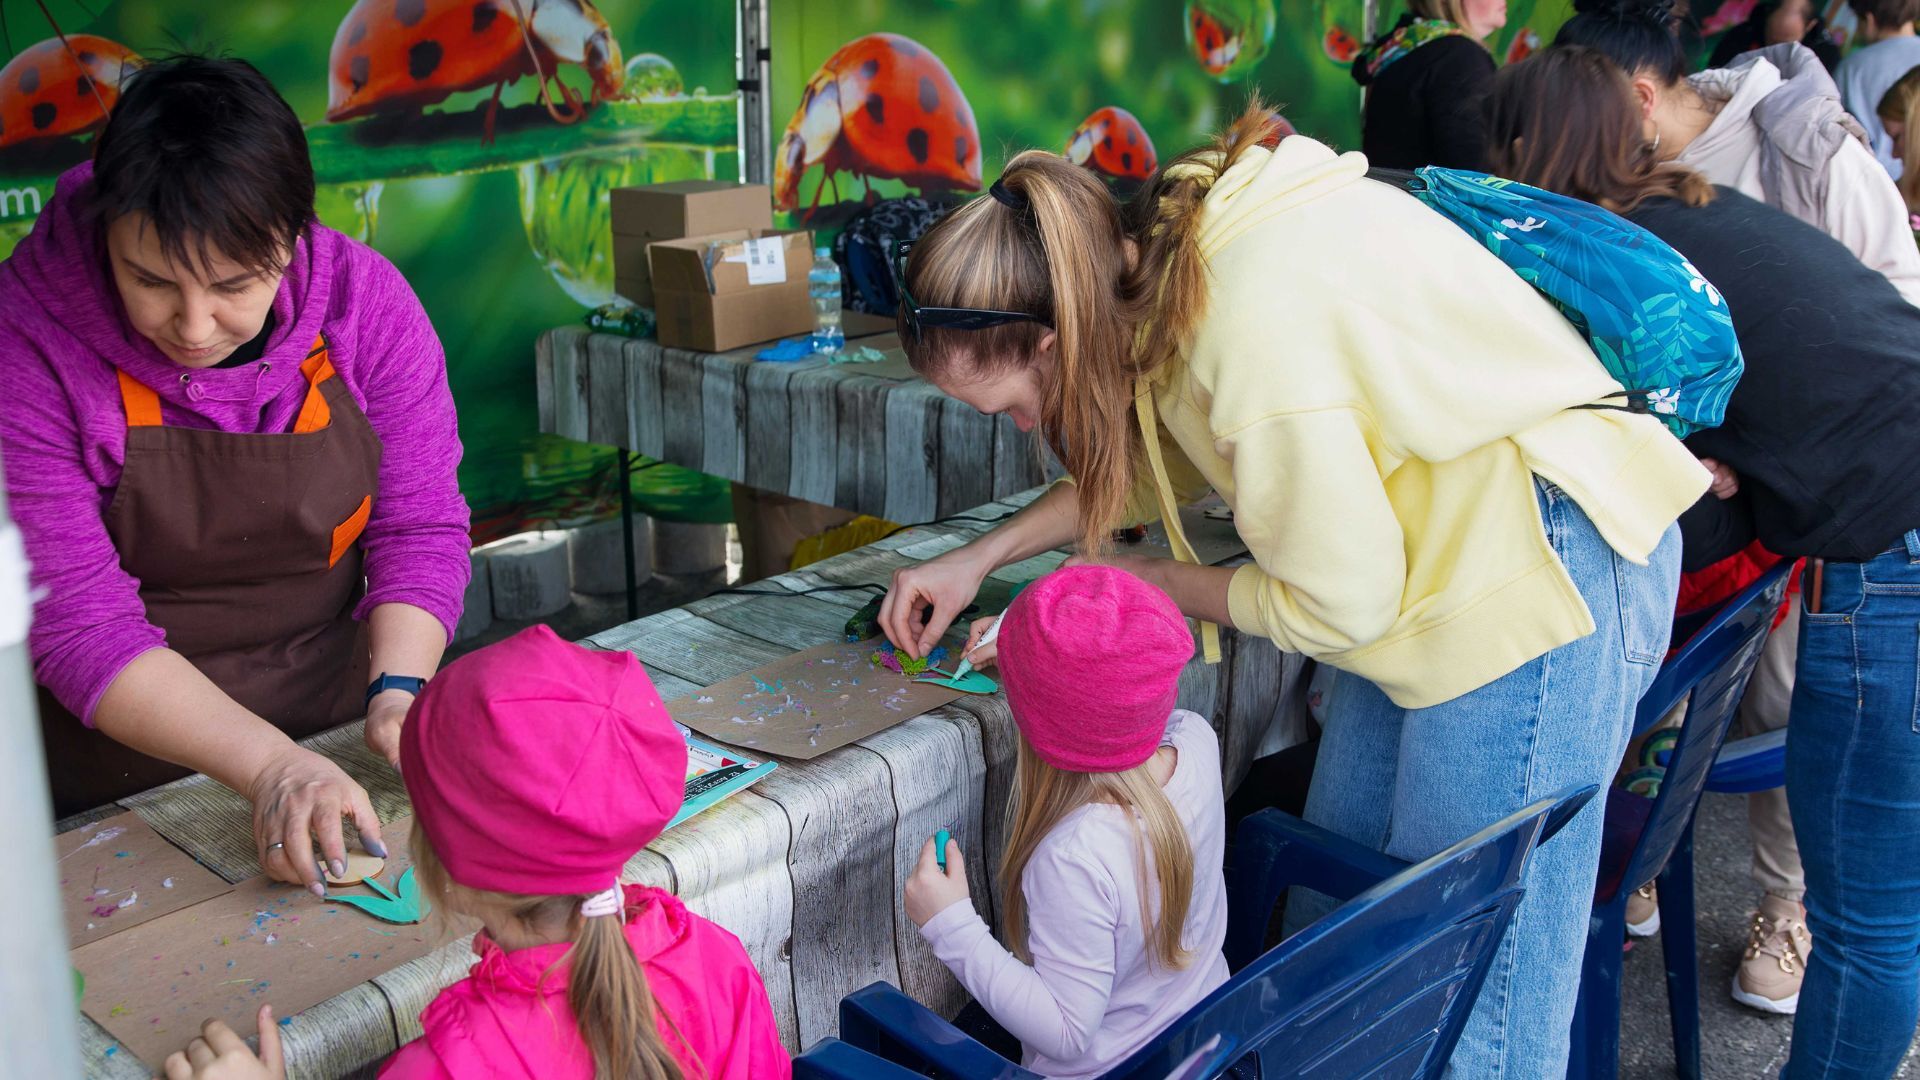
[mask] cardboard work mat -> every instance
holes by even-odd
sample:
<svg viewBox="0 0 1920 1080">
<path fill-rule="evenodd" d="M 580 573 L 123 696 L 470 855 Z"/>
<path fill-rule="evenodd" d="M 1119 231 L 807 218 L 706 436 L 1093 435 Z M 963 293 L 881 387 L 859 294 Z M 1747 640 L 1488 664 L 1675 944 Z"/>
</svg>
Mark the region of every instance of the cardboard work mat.
<svg viewBox="0 0 1920 1080">
<path fill-rule="evenodd" d="M 219 895 L 232 887 L 227 881 L 166 840 L 134 812 L 128 812 L 55 836 L 59 886 L 69 942 L 75 948 Z"/>
<path fill-rule="evenodd" d="M 399 925 L 381 921 L 350 906 L 323 901 L 298 886 L 275 882 L 263 876 L 240 882 L 222 894 L 100 938 L 71 951 L 72 962 L 86 980 L 81 1009 L 149 1067 L 158 1069 L 170 1052 L 184 1048 L 207 1018 L 219 1018 L 244 1035 L 254 1030 L 257 1007 L 270 1002 L 279 1016 L 291 1016 L 427 953 L 472 928 L 454 921 L 437 933 L 433 922 Z M 411 820 L 399 818 L 383 829 L 390 852 L 382 878 L 391 886 L 413 862 L 405 848 Z M 334 888 L 341 895 L 376 895 L 364 885 Z"/>
<path fill-rule="evenodd" d="M 917 681 L 871 662 L 878 640 L 852 644 L 836 643 L 812 648 L 710 686 L 694 695 L 666 703 L 675 720 L 722 743 L 789 758 L 809 759 L 889 728 L 959 698 L 961 692 Z"/>
</svg>

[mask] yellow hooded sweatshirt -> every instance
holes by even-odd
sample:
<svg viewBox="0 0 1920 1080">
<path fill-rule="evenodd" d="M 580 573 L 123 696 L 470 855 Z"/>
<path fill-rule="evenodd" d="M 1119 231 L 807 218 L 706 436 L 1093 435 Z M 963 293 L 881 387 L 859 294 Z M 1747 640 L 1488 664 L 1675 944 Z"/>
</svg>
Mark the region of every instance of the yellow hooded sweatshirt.
<svg viewBox="0 0 1920 1080">
<path fill-rule="evenodd" d="M 1236 527 L 1254 557 L 1230 581 L 1229 610 L 1236 627 L 1368 679 L 1404 708 L 1428 707 L 1474 690 L 1595 629 L 1592 615 L 1546 538 L 1532 478 L 1556 484 L 1580 506 L 1615 552 L 1642 565 L 1669 526 L 1707 487 L 1709 476 L 1678 440 L 1650 416 L 1581 408 L 1621 389 L 1572 326 L 1545 299 L 1457 226 L 1397 189 L 1364 179 L 1367 160 L 1296 135 L 1271 152 L 1252 148 L 1219 179 L 1203 201 L 1199 242 L 1211 275 L 1205 310 L 1188 349 L 1143 380 L 1139 420 L 1159 462 L 1138 479 L 1131 507 L 1178 524 L 1171 507 L 1214 488 L 1234 508 Z"/>
</svg>

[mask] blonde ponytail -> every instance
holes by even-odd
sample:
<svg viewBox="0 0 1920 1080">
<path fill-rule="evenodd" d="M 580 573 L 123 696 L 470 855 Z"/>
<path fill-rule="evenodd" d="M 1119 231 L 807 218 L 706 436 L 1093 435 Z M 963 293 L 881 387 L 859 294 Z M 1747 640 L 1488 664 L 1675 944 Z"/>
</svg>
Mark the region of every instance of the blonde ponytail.
<svg viewBox="0 0 1920 1080">
<path fill-rule="evenodd" d="M 908 358 L 917 371 L 938 381 L 958 365 L 972 365 L 970 379 L 1038 366 L 1047 325 L 1055 332 L 1054 362 L 1043 381 L 1041 432 L 1078 485 L 1080 547 L 1100 551 L 1124 517 L 1144 449 L 1133 412 L 1136 380 L 1158 368 L 1187 341 L 1204 308 L 1208 274 L 1197 244 L 1200 203 L 1216 178 L 1249 147 L 1276 140 L 1276 117 L 1256 97 L 1241 118 L 1207 148 L 1184 155 L 1150 182 L 1124 210 L 1101 179 L 1057 154 L 1029 150 L 1010 160 L 998 183 L 1009 199 L 977 198 L 941 220 L 915 244 L 904 273 L 907 292 L 919 306 L 1001 310 L 1035 315 L 1047 323 L 1013 322 L 978 330 L 926 327 L 916 339 L 901 312 L 901 331 Z"/>
<path fill-rule="evenodd" d="M 570 964 L 568 998 L 582 1038 L 594 1059 L 596 1080 L 682 1080 L 685 1075 L 660 1034 L 655 1003 L 626 935 L 624 919 L 617 916 L 585 917 L 573 915 L 579 924 L 569 956 Z"/>
<path fill-rule="evenodd" d="M 529 927 L 567 926 L 573 945 L 561 962 L 569 965 L 568 1000 L 578 1031 L 593 1060 L 595 1080 L 704 1080 L 704 1074 L 689 1078 L 668 1047 L 660 1031 L 659 1019 L 678 1034 L 671 1017 L 660 1017 L 643 972 L 626 937 L 624 915 L 583 917 L 578 910 L 586 895 L 534 896 L 468 888 L 453 882 L 434 851 L 418 819 L 413 823 L 410 845 L 416 876 L 425 894 L 436 902 L 432 917 L 442 925 L 449 909 L 477 915 L 482 911 L 502 913 Z"/>
</svg>

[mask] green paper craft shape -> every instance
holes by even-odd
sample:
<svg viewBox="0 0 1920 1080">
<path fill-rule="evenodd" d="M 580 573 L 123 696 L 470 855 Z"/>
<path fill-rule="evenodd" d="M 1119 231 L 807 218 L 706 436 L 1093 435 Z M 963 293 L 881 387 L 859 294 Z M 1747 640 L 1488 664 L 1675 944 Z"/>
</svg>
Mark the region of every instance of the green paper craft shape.
<svg viewBox="0 0 1920 1080">
<path fill-rule="evenodd" d="M 380 897 L 369 897 L 328 894 L 327 901 L 347 904 L 384 921 L 399 924 L 419 923 L 430 910 L 430 905 L 426 903 L 414 879 L 414 869 L 410 866 L 399 878 L 394 889 L 390 891 L 377 877 L 368 877 L 362 883 L 379 893 Z"/>
<path fill-rule="evenodd" d="M 993 679 L 978 671 L 969 671 L 965 676 L 955 676 L 954 673 L 940 668 L 929 668 L 917 681 L 938 685 L 972 694 L 989 695 L 999 691 L 999 684 Z"/>
</svg>

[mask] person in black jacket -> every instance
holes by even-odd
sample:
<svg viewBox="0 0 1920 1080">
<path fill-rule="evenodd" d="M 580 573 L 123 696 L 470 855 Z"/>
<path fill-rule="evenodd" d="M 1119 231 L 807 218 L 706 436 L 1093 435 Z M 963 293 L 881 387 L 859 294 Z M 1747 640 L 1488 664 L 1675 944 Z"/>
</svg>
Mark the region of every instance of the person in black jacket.
<svg viewBox="0 0 1920 1080">
<path fill-rule="evenodd" d="M 1890 1076 L 1905 1055 L 1920 1015 L 1920 757 L 1920 488 L 1913 474 L 1920 446 L 1920 310 L 1826 233 L 1652 155 L 1626 73 L 1595 49 L 1558 45 L 1499 75 L 1491 104 L 1491 156 L 1502 175 L 1598 203 L 1626 216 L 1674 248 L 1696 275 L 1695 287 L 1725 298 L 1747 362 L 1720 427 L 1694 433 L 1686 443 L 1717 472 L 1716 490 L 1682 520 L 1686 566 L 1701 566 L 1755 538 L 1779 555 L 1813 557 L 1804 587 L 1798 672 L 1789 718 L 1787 789 L 1807 880 L 1808 921 L 1819 944 L 1807 963 L 1786 1077 Z"/>
<path fill-rule="evenodd" d="M 1350 67 L 1354 79 L 1367 88 L 1361 148 L 1374 167 L 1408 169 L 1429 165 L 1485 171 L 1486 165 L 1485 103 L 1497 65 L 1483 42 L 1506 24 L 1506 0 L 1410 0 L 1409 10 L 1390 31 L 1369 45 Z"/>
<path fill-rule="evenodd" d="M 1797 41 L 1811 50 L 1830 74 L 1838 67 L 1842 55 L 1812 0 L 1768 0 L 1757 5 L 1747 21 L 1724 32 L 1707 63 L 1708 69 L 1729 67 L 1734 59 L 1747 52 L 1773 45 Z"/>
</svg>

